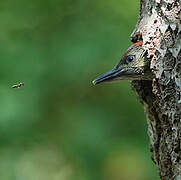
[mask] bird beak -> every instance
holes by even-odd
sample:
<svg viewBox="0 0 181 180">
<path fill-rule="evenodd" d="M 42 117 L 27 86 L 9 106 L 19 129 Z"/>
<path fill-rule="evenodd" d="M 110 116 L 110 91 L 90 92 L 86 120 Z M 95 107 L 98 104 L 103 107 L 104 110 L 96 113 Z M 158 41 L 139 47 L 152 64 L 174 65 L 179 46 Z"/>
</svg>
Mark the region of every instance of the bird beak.
<svg viewBox="0 0 181 180">
<path fill-rule="evenodd" d="M 97 78 L 92 82 L 94 85 L 105 82 L 114 81 L 115 79 L 119 74 L 120 70 L 114 69 L 102 75 Z"/>
</svg>

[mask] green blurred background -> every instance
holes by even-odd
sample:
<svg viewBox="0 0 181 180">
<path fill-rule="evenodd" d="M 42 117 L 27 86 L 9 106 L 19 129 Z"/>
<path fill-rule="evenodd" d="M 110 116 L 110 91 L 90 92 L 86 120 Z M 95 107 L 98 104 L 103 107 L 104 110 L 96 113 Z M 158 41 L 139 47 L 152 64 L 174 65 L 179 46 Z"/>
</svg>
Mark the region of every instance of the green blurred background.
<svg viewBox="0 0 181 180">
<path fill-rule="evenodd" d="M 1 96 L 0 105 L 0 180 L 131 180 L 153 180 L 158 179 L 156 169 L 151 160 L 151 155 L 149 151 L 149 140 L 147 134 L 146 119 L 142 108 L 130 86 L 130 82 L 123 82 L 93 86 L 91 82 L 94 78 L 113 67 L 119 61 L 121 54 L 131 45 L 129 37 L 135 26 L 139 9 L 139 2 L 134 0 L 55 0 L 1 0 L 0 13 L 1 30 L 0 35 L 0 52 L 1 56 L 0 69 L 0 92 Z M 22 81 L 26 85 L 19 89 L 11 89 L 12 85 Z"/>
</svg>

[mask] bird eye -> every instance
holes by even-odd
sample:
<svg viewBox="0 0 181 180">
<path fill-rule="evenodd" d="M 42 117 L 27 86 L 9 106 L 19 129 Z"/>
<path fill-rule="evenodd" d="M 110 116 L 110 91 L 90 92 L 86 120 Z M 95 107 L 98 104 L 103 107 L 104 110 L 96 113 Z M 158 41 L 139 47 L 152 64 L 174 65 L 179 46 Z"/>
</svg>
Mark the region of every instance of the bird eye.
<svg viewBox="0 0 181 180">
<path fill-rule="evenodd" d="M 131 55 L 127 57 L 126 62 L 128 63 L 132 62 L 135 58 L 135 56 L 133 55 Z"/>
</svg>

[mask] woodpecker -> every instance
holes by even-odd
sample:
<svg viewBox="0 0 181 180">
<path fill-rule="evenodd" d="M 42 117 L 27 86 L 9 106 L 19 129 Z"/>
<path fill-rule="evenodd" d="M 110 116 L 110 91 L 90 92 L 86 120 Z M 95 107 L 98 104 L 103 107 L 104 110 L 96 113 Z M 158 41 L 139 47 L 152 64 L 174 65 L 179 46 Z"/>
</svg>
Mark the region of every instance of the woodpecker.
<svg viewBox="0 0 181 180">
<path fill-rule="evenodd" d="M 93 81 L 93 83 L 94 85 L 105 82 L 110 82 L 120 80 L 151 80 L 153 79 L 153 75 L 150 70 L 150 62 L 147 57 L 147 53 L 145 49 L 143 47 L 143 42 L 141 41 L 135 43 L 130 47 L 128 49 L 123 55 L 121 59 L 114 68 L 110 71 L 100 76 Z"/>
</svg>

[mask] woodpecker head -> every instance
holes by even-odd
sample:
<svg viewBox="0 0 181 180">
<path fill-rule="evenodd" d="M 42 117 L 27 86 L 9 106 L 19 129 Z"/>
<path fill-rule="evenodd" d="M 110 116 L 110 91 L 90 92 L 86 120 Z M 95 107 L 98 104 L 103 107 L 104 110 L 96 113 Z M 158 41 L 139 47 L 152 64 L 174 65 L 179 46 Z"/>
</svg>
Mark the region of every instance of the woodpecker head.
<svg viewBox="0 0 181 180">
<path fill-rule="evenodd" d="M 123 55 L 121 59 L 115 67 L 110 71 L 100 76 L 96 79 L 93 82 L 94 85 L 105 82 L 110 82 L 118 80 L 149 80 L 153 79 L 153 76 L 150 70 L 149 65 L 149 60 L 147 59 L 147 55 L 146 50 L 143 49 L 142 44 L 143 44 L 142 41 L 139 41 L 132 45 Z"/>
</svg>

